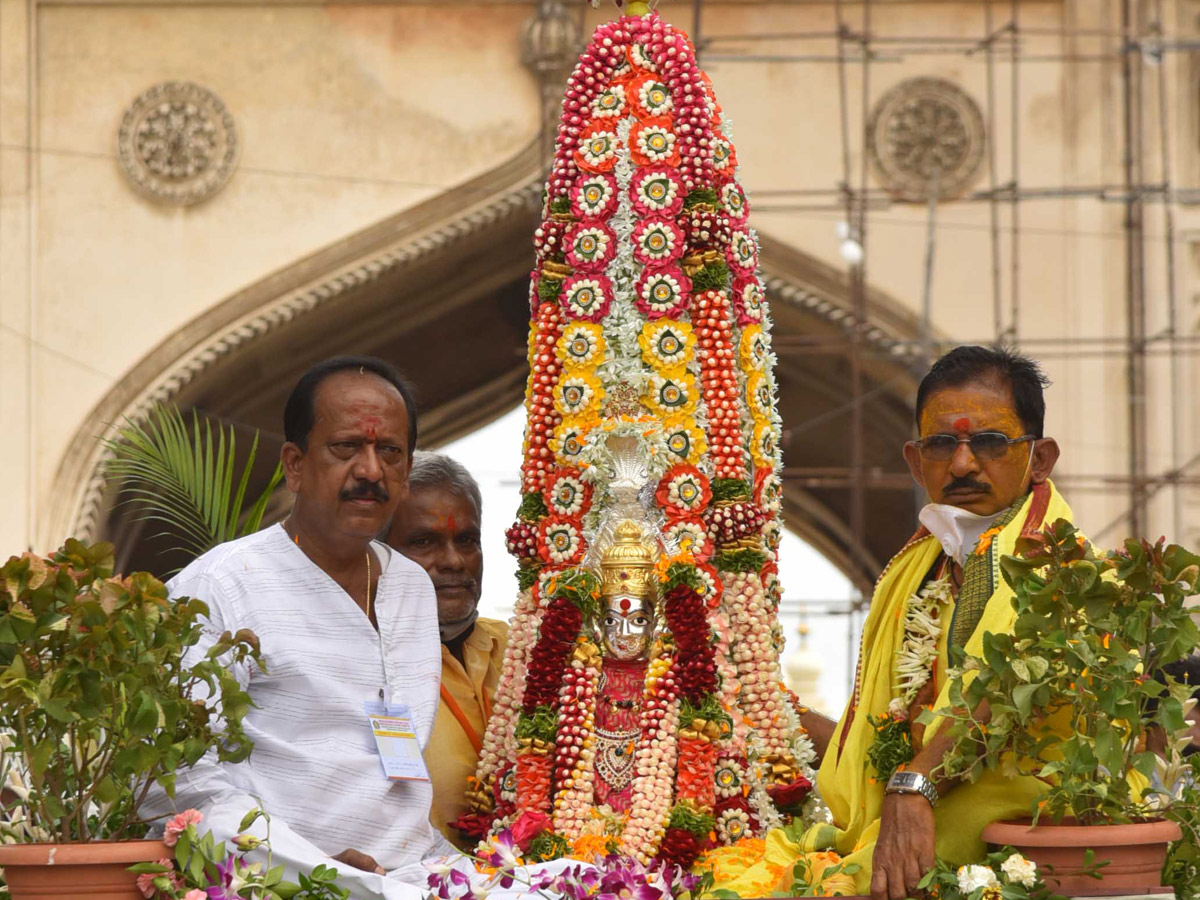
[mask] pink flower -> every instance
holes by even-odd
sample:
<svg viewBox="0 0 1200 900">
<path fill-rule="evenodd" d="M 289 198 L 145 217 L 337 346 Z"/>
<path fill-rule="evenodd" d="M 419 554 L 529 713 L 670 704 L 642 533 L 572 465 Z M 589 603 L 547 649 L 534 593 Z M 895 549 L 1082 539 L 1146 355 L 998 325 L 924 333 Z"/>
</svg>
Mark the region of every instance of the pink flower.
<svg viewBox="0 0 1200 900">
<path fill-rule="evenodd" d="M 550 822 L 549 818 L 543 813 L 535 811 L 524 811 L 512 826 L 512 836 L 514 841 L 523 851 L 527 850 L 529 845 L 535 837 L 549 826 Z"/>
<path fill-rule="evenodd" d="M 165 828 L 163 839 L 164 844 L 169 847 L 174 847 L 177 843 L 180 834 L 192 825 L 199 824 L 203 818 L 203 814 L 194 809 L 189 809 L 171 818 Z"/>
<path fill-rule="evenodd" d="M 145 898 L 153 898 L 172 889 L 176 891 L 182 887 L 182 881 L 179 876 L 174 870 L 174 865 L 172 859 L 164 858 L 157 861 L 157 865 L 167 870 L 159 873 L 145 873 L 138 876 L 136 880 L 136 886 Z"/>
<path fill-rule="evenodd" d="M 197 889 L 192 889 L 185 894 L 183 900 L 207 900 L 207 895 L 203 890 Z"/>
</svg>

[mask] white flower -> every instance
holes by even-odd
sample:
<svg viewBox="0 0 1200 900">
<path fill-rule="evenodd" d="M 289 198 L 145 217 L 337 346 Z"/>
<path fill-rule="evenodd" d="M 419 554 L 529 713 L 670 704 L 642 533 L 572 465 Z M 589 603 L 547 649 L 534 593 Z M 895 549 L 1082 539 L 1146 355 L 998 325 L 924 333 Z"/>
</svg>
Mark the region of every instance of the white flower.
<svg viewBox="0 0 1200 900">
<path fill-rule="evenodd" d="M 979 888 L 998 886 L 998 881 L 992 869 L 986 866 L 974 864 L 964 866 L 958 869 L 957 876 L 959 888 L 965 895 Z"/>
<path fill-rule="evenodd" d="M 1013 853 L 1001 864 L 1001 870 L 1011 883 L 1018 884 L 1027 888 L 1033 888 L 1038 880 L 1037 864 L 1025 858 L 1019 853 Z"/>
</svg>

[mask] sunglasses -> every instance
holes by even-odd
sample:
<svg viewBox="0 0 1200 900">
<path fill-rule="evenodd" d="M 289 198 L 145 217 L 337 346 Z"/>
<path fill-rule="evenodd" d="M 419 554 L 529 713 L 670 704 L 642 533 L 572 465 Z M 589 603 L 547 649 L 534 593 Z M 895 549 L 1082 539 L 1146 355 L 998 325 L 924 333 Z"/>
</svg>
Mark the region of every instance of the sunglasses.
<svg viewBox="0 0 1200 900">
<path fill-rule="evenodd" d="M 998 459 L 1006 454 L 1010 445 L 1037 440 L 1035 436 L 1027 434 L 1016 438 L 1010 438 L 1001 432 L 981 432 L 972 435 L 968 438 L 961 438 L 948 434 L 934 434 L 914 442 L 924 459 L 932 461 L 947 461 L 953 457 L 959 444 L 966 443 L 975 457 L 982 460 Z"/>
</svg>

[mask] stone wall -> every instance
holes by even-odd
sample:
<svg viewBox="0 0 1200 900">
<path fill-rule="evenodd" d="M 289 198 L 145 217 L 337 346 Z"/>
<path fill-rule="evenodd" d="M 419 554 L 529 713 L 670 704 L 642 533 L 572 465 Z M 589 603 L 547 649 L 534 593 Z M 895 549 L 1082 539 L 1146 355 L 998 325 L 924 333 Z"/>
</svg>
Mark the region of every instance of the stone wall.
<svg viewBox="0 0 1200 900">
<path fill-rule="evenodd" d="M 519 37 L 533 4 L 494 2 L 328 4 L 223 3 L 0 0 L 0 415 L 8 438 L 0 445 L 0 547 L 48 549 L 62 537 L 45 512 L 71 486 L 60 483 L 60 467 L 87 417 L 147 355 L 223 300 L 314 253 L 503 164 L 537 137 L 539 87 L 520 62 Z M 1129 490 L 1117 480 L 1128 465 L 1124 359 L 1117 344 L 1126 328 L 1123 204 L 1082 197 L 1021 203 L 1015 334 L 1052 375 L 1048 428 L 1063 443 L 1062 483 L 1085 529 L 1108 541 L 1121 537 Z M 994 122 L 987 122 L 987 71 L 981 54 L 904 55 L 878 44 L 868 87 L 868 116 L 891 91 L 913 90 L 913 79 L 945 79 L 978 111 L 983 154 L 960 194 L 989 187 L 988 127 L 994 130 L 997 181 L 1010 180 L 1012 123 L 1018 123 L 1021 184 L 1033 187 L 1118 183 L 1122 176 L 1120 64 L 1108 39 L 1077 36 L 1076 28 L 1113 28 L 1111 4 L 1065 0 L 1021 3 L 1026 53 L 1046 59 L 1022 63 L 1015 118 L 1007 63 L 996 65 Z M 838 66 L 826 61 L 724 59 L 732 44 L 709 45 L 706 65 L 730 120 L 759 231 L 841 269 L 837 211 L 831 197 L 793 197 L 788 202 L 811 208 L 783 210 L 777 190 L 831 189 L 843 176 Z M 161 203 L 130 182 L 116 155 L 121 119 L 142 91 L 170 80 L 201 84 L 223 102 L 235 127 L 238 155 L 230 179 L 212 196 L 189 207 Z M 938 208 L 932 320 L 939 341 L 985 341 L 994 338 L 989 204 L 948 200 Z M 871 211 L 867 241 L 869 283 L 913 312 L 921 310 L 928 210 L 924 203 L 884 202 Z M 1178 428 L 1180 462 L 1200 452 L 1197 356 L 1184 350 L 1174 402 L 1166 353 L 1157 349 L 1149 364 L 1150 473 L 1170 468 L 1172 419 Z M 711 1 L 703 5 L 703 35 L 835 31 L 833 5 Z M 878 1 L 872 4 L 872 32 L 893 38 L 924 34 L 979 38 L 985 30 L 981 3 Z M 1200 184 L 1196 66 L 1186 54 L 1166 56 L 1170 154 L 1177 186 Z M 1180 325 L 1200 341 L 1200 211 L 1180 202 L 1175 212 Z M 1148 333 L 1167 328 L 1163 206 L 1147 207 Z M 1181 494 L 1183 529 L 1175 530 L 1173 490 L 1155 495 L 1146 531 L 1200 544 L 1200 490 Z M 862 171 L 861 66 L 846 67 L 851 181 Z M 1156 66 L 1146 65 L 1145 180 L 1160 181 Z M 1000 204 L 1001 327 L 1014 326 L 1011 209 Z M 836 42 L 763 41 L 738 45 L 746 54 L 830 56 Z M 881 139 L 867 168 L 873 188 L 893 187 L 897 149 Z M 1194 40 L 1200 3 L 1167 0 L 1168 30 Z M 662 12 L 690 29 L 693 9 L 680 3 Z"/>
</svg>

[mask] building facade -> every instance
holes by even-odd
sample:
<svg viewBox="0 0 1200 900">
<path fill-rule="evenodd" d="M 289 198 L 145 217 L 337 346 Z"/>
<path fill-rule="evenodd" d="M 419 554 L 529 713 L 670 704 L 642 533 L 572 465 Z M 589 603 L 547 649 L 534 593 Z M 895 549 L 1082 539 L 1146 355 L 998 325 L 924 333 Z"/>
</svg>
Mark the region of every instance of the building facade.
<svg viewBox="0 0 1200 900">
<path fill-rule="evenodd" d="M 341 351 L 386 355 L 417 382 L 430 446 L 469 432 L 521 401 L 531 236 L 565 48 L 614 9 L 511 2 L 368 2 L 0 0 L 0 397 L 3 548 L 50 550 L 67 535 L 116 539 L 126 565 L 143 564 L 141 531 L 117 510 L 101 476 L 98 438 L 157 403 L 172 402 L 262 434 L 267 457 L 279 447 L 283 398 L 309 363 Z M 864 588 L 915 525 L 916 499 L 901 460 L 916 384 L 931 354 L 956 343 L 1007 340 L 1042 360 L 1051 378 L 1047 429 L 1063 446 L 1059 480 L 1086 532 L 1109 544 L 1135 531 L 1200 545 L 1200 92 L 1197 0 L 777 3 L 709 0 L 662 5 L 662 15 L 692 33 L 733 131 L 773 305 L 790 524 Z"/>
</svg>

